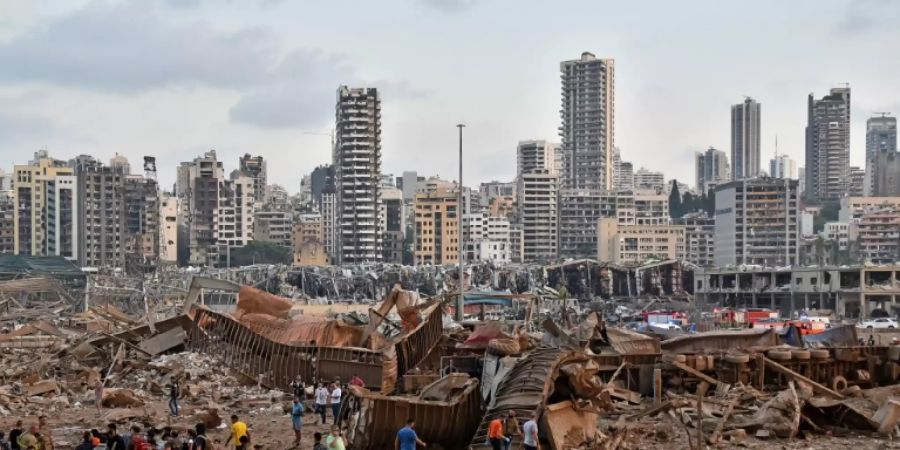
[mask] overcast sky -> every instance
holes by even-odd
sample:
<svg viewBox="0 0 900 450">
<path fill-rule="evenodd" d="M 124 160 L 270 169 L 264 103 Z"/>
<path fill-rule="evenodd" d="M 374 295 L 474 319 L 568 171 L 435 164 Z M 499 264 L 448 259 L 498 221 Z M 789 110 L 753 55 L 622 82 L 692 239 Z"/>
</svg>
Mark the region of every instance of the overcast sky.
<svg viewBox="0 0 900 450">
<path fill-rule="evenodd" d="M 230 172 L 242 153 L 260 154 L 269 160 L 269 180 L 297 192 L 301 175 L 330 159 L 329 137 L 305 133 L 328 132 L 333 125 L 335 92 L 339 84 L 380 88 L 383 112 L 383 172 L 398 174 L 404 170 L 456 178 L 456 123 L 465 121 L 466 184 L 514 177 L 516 142 L 528 139 L 558 140 L 560 98 L 559 63 L 587 51 L 616 60 L 616 143 L 625 159 L 693 185 L 692 152 L 714 146 L 728 152 L 730 106 L 749 94 L 762 104 L 763 167 L 767 169 L 777 135 L 780 149 L 802 165 L 807 94 L 824 95 L 829 88 L 847 82 L 852 87 L 852 164 L 863 164 L 865 119 L 876 111 L 900 112 L 900 0 L 826 1 L 616 1 L 433 0 L 323 1 L 240 0 L 42 1 L 0 0 L 0 167 L 8 171 L 41 147 L 63 160 L 85 152 L 106 160 L 117 152 L 126 155 L 138 169 L 143 155 L 157 156 L 160 182 L 172 184 L 176 165 L 214 147 Z"/>
</svg>

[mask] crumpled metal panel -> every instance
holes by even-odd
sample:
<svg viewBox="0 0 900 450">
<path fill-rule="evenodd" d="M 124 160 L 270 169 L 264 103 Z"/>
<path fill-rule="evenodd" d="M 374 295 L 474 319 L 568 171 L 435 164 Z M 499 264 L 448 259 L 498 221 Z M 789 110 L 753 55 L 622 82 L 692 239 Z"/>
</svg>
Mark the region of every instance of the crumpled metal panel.
<svg viewBox="0 0 900 450">
<path fill-rule="evenodd" d="M 778 333 L 771 329 L 747 329 L 736 331 L 718 331 L 679 336 L 664 341 L 660 344 L 663 350 L 675 353 L 703 353 L 736 349 L 744 349 L 752 347 L 769 347 L 779 345 Z"/>
<path fill-rule="evenodd" d="M 833 327 L 816 334 L 808 334 L 801 337 L 804 347 L 812 348 L 823 347 L 845 347 L 858 345 L 858 337 L 855 325 L 846 325 Z"/>
<path fill-rule="evenodd" d="M 625 355 L 657 355 L 661 353 L 660 341 L 655 338 L 639 333 L 630 330 L 618 328 L 608 328 L 606 330 L 610 345 L 619 353 Z"/>
<path fill-rule="evenodd" d="M 440 341 L 443 334 L 442 309 L 438 302 L 430 306 L 431 310 L 426 312 L 426 319 L 405 336 L 395 341 L 395 348 L 397 359 L 397 369 L 400 374 L 404 374 L 421 363 Z"/>
<path fill-rule="evenodd" d="M 345 408 L 349 412 L 342 423 L 346 428 L 349 442 L 354 449 L 367 450 L 378 450 L 392 448 L 397 430 L 403 427 L 408 418 L 413 418 L 416 423 L 416 432 L 421 439 L 429 443 L 440 443 L 442 448 L 449 450 L 463 450 L 480 419 L 482 411 L 477 378 L 469 378 L 460 385 L 447 387 L 450 391 L 448 401 L 432 401 L 411 397 L 397 397 L 381 395 L 353 386 L 349 387 L 350 393 Z M 454 374 L 439 380 L 424 389 L 427 391 L 441 390 L 439 384 L 448 383 L 448 379 L 461 374 Z"/>
<path fill-rule="evenodd" d="M 218 358 L 227 366 L 253 379 L 259 379 L 260 374 L 264 376 L 263 385 L 286 390 L 298 374 L 305 381 L 339 378 L 346 381 L 356 373 L 364 380 L 367 386 L 379 387 L 383 392 L 392 392 L 397 382 L 396 361 L 392 360 L 392 351 L 388 353 L 356 348 L 310 346 L 285 344 L 271 339 L 256 332 L 251 328 L 227 315 L 204 308 L 195 306 L 189 336 L 189 346 L 192 350 L 212 355 Z"/>
</svg>

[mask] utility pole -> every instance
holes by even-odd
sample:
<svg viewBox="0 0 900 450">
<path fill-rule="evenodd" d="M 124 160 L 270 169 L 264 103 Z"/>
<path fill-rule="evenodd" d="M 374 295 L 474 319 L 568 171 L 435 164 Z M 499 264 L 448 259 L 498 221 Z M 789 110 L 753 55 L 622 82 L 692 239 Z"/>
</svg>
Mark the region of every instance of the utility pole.
<svg viewBox="0 0 900 450">
<path fill-rule="evenodd" d="M 462 322 L 464 318 L 464 271 L 465 243 L 463 237 L 463 147 L 462 140 L 464 124 L 461 123 L 456 125 L 458 129 L 459 137 L 459 177 L 457 213 L 458 225 L 458 281 L 459 293 L 456 308 L 456 316 L 455 318 L 457 322 Z"/>
</svg>

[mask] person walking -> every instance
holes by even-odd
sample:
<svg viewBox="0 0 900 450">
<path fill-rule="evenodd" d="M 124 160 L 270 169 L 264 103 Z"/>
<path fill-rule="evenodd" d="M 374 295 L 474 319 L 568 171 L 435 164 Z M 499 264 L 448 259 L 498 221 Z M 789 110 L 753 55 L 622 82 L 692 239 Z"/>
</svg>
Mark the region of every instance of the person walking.
<svg viewBox="0 0 900 450">
<path fill-rule="evenodd" d="M 240 439 L 243 436 L 247 436 L 249 441 L 250 437 L 248 427 L 245 422 L 240 421 L 237 415 L 231 415 L 231 422 L 232 424 L 231 429 L 231 433 L 228 439 L 226 440 L 225 445 L 226 446 L 233 441 L 236 449 L 241 448 L 241 444 Z"/>
<path fill-rule="evenodd" d="M 98 379 L 95 384 L 94 387 L 95 404 L 99 414 L 102 408 L 102 402 L 104 390 L 104 383 L 102 379 Z"/>
<path fill-rule="evenodd" d="M 55 447 L 53 442 L 52 435 L 51 436 L 52 431 L 49 426 L 46 415 L 39 415 L 38 419 L 40 450 L 54 450 Z"/>
<path fill-rule="evenodd" d="M 511 446 L 513 437 L 514 438 L 522 435 L 522 433 L 517 420 L 515 411 L 512 410 L 507 413 L 507 417 L 504 423 L 504 427 L 503 429 L 505 438 L 503 446 L 504 450 L 509 450 Z"/>
<path fill-rule="evenodd" d="M 295 437 L 295 446 L 299 447 L 301 442 L 302 432 L 303 418 L 304 408 L 303 404 L 300 399 L 295 397 L 293 405 L 291 414 L 292 420 L 292 426 L 294 431 Z"/>
<path fill-rule="evenodd" d="M 326 446 L 328 450 L 345 450 L 345 444 L 341 435 L 340 428 L 336 425 L 332 425 L 331 432 L 326 440 Z"/>
<path fill-rule="evenodd" d="M 331 405 L 332 411 L 334 418 L 334 425 L 338 425 L 339 421 L 340 411 L 341 405 L 342 391 L 339 385 L 332 383 L 332 388 L 330 396 Z"/>
<path fill-rule="evenodd" d="M 108 430 L 106 443 L 108 450 L 127 450 L 123 438 L 117 433 L 117 425 L 114 423 L 108 423 Z M 136 449 L 136 444 L 132 444 Z"/>
<path fill-rule="evenodd" d="M 531 417 L 525 423 L 523 426 L 523 445 L 525 450 L 538 450 L 540 449 L 538 433 L 538 427 L 536 421 L 536 413 L 532 413 Z"/>
<path fill-rule="evenodd" d="M 426 443 L 419 439 L 414 429 L 415 427 L 415 423 L 414 419 L 410 418 L 407 421 L 406 426 L 399 430 L 395 439 L 395 450 L 416 450 L 416 446 L 419 445 L 426 447 Z"/>
<path fill-rule="evenodd" d="M 488 428 L 488 439 L 493 450 L 502 450 L 503 444 L 505 440 L 505 436 L 503 434 L 503 423 L 500 416 L 498 416 L 490 422 Z"/>
<path fill-rule="evenodd" d="M 179 414 L 179 410 L 178 399 L 180 395 L 180 391 L 178 383 L 175 379 L 169 386 L 169 399 L 168 404 L 172 417 L 177 417 Z"/>
<path fill-rule="evenodd" d="M 320 424 L 326 424 L 326 408 L 329 397 L 329 391 L 325 388 L 324 383 L 320 382 L 315 392 L 315 408 L 316 412 L 320 415 Z"/>
</svg>

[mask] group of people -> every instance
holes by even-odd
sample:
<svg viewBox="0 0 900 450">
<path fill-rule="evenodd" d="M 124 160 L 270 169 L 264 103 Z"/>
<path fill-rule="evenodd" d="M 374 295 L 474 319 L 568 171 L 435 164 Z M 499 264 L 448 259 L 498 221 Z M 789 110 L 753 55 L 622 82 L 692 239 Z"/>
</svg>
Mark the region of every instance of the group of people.
<svg viewBox="0 0 900 450">
<path fill-rule="evenodd" d="M 0 450 L 53 450 L 54 447 L 52 437 L 48 428 L 46 416 L 38 416 L 38 422 L 25 429 L 21 420 L 17 421 L 14 428 L 9 432 L 8 439 L 4 432 L 0 432 Z"/>
<path fill-rule="evenodd" d="M 524 424 L 520 427 L 514 410 L 509 412 L 495 418 L 489 423 L 488 430 L 488 440 L 493 450 L 509 450 L 514 437 L 521 437 L 523 445 L 525 450 L 536 450 L 540 448 L 538 434 L 538 429 L 536 421 L 536 415 L 532 414 Z"/>
<path fill-rule="evenodd" d="M 177 430 L 167 427 L 160 429 L 151 428 L 143 431 L 139 425 L 132 426 L 128 432 L 120 434 L 116 423 L 109 423 L 105 432 L 94 429 L 83 432 L 81 442 L 75 450 L 208 450 L 213 447 L 213 443 L 207 436 L 207 430 L 205 424 L 199 423 L 182 435 Z M 251 450 L 250 435 L 247 425 L 239 419 L 236 415 L 232 415 L 230 433 L 224 444 L 224 448 L 233 448 L 237 450 Z M 21 450 L 48 450 L 43 447 L 20 447 Z"/>
</svg>

